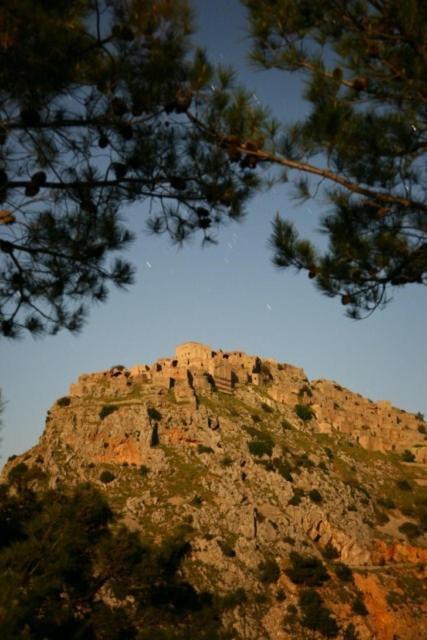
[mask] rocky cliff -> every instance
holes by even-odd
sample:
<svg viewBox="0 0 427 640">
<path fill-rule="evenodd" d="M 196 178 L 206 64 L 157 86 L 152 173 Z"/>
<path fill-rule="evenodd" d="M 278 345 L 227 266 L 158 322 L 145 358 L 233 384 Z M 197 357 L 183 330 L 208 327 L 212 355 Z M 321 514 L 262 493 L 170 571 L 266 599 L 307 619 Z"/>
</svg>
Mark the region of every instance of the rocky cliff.
<svg viewBox="0 0 427 640">
<path fill-rule="evenodd" d="M 47 414 L 46 427 L 38 445 L 22 456 L 9 461 L 3 472 L 3 479 L 20 463 L 43 470 L 51 487 L 89 480 L 102 488 L 126 525 L 157 543 L 176 527 L 184 527 L 192 550 L 181 569 L 198 589 L 217 592 L 229 602 L 223 613 L 225 625 L 243 640 L 332 637 L 391 640 L 420 639 L 426 631 L 427 491 L 427 443 L 424 419 L 393 407 L 387 402 L 375 403 L 328 380 L 309 381 L 302 370 L 291 365 L 237 352 L 214 351 L 206 345 L 187 343 L 178 347 L 174 356 L 128 369 L 119 365 L 107 371 L 82 375 L 64 398 L 60 398 Z"/>
</svg>

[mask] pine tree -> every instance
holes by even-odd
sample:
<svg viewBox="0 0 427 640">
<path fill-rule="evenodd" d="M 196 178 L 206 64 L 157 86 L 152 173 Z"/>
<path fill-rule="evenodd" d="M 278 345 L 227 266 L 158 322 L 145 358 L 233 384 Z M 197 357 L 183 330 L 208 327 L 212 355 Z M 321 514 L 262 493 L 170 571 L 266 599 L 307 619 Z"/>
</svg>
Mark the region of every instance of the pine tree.
<svg viewBox="0 0 427 640">
<path fill-rule="evenodd" d="M 253 41 L 252 60 L 263 69 L 280 69 L 284 74 L 301 73 L 306 79 L 305 97 L 312 108 L 307 118 L 289 125 L 267 118 L 252 138 L 242 135 L 243 122 L 224 114 L 218 138 L 232 156 L 249 166 L 278 167 L 285 171 L 282 179 L 287 180 L 289 172 L 296 171 L 298 195 L 303 200 L 320 194 L 330 202 L 328 208 L 319 225 L 330 242 L 325 252 L 301 237 L 292 223 L 277 216 L 271 239 L 275 265 L 304 271 L 327 296 L 340 296 L 350 316 L 356 318 L 384 305 L 388 301 L 391 288 L 416 283 L 427 283 L 427 218 L 425 156 L 427 145 L 426 117 L 427 113 L 427 4 L 419 0 L 320 0 L 314 3 L 303 0 L 242 0 L 248 11 Z"/>
<path fill-rule="evenodd" d="M 55 332 L 64 327 L 75 332 L 82 326 L 88 301 L 105 301 L 108 282 L 123 287 L 132 282 L 134 269 L 122 258 L 111 258 L 130 244 L 132 235 L 119 217 L 124 205 L 149 199 L 153 201 L 152 214 L 148 221 L 150 231 L 168 233 L 176 243 L 197 232 L 204 242 L 213 241 L 215 228 L 226 220 L 241 218 L 245 201 L 257 183 L 251 171 L 241 172 L 231 163 L 227 154 L 203 134 L 188 112 L 200 115 L 216 73 L 202 52 L 191 49 L 192 16 L 186 0 L 60 0 L 51 3 L 40 0 L 4 0 L 0 13 L 0 333 L 15 338 L 24 328 L 34 333 Z"/>
</svg>

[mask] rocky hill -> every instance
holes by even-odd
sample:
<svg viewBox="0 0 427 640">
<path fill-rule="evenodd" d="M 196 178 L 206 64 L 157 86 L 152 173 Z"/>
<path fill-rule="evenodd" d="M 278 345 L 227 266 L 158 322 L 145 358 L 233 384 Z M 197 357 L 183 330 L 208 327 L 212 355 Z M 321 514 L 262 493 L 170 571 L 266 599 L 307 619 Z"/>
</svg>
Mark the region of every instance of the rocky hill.
<svg viewBox="0 0 427 640">
<path fill-rule="evenodd" d="M 107 371 L 82 375 L 48 412 L 45 430 L 38 444 L 26 454 L 9 460 L 2 473 L 3 481 L 16 469 L 40 469 L 42 478 L 33 482 L 58 487 L 89 481 L 101 487 L 124 524 L 156 544 L 178 529 L 191 547 L 180 570 L 199 592 L 209 590 L 223 599 L 222 622 L 239 640 L 276 640 L 329 637 L 392 640 L 405 640 L 426 638 L 427 590 L 427 429 L 423 419 L 384 402 L 376 403 L 327 380 L 309 381 L 302 370 L 291 365 L 238 352 L 221 352 L 195 342 L 178 346 L 174 356 L 128 369 L 118 364 Z"/>
</svg>

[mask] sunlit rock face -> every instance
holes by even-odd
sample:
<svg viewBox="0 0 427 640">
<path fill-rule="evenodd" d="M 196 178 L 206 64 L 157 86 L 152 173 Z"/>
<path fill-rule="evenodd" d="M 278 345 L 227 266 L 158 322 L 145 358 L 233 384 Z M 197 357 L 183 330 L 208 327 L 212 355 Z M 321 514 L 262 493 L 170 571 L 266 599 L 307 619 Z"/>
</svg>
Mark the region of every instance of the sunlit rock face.
<svg viewBox="0 0 427 640">
<path fill-rule="evenodd" d="M 223 613 L 225 624 L 244 640 L 326 637 L 309 626 L 300 602 L 300 591 L 313 585 L 292 578 L 293 552 L 322 561 L 329 577 L 320 585 L 314 585 L 340 630 L 338 637 L 388 640 L 422 638 L 427 591 L 425 587 L 427 482 L 425 425 L 419 418 L 383 402 L 375 403 L 328 380 L 309 381 L 301 368 L 237 351 L 224 352 L 193 341 L 178 346 L 173 356 L 128 368 L 118 364 L 106 371 L 81 375 L 66 397 L 58 400 L 48 413 L 45 430 L 37 446 L 4 466 L 3 479 L 19 463 L 40 468 L 46 475 L 43 482 L 53 487 L 90 480 L 103 489 L 126 524 L 154 541 L 184 528 L 192 547 L 183 569 L 193 584 L 230 599 Z M 366 609 L 362 616 L 352 604 L 360 596 Z M 101 474 L 107 469 L 114 477 L 108 484 L 102 483 Z M 339 571 L 342 563 L 353 570 L 348 575 Z"/>
</svg>

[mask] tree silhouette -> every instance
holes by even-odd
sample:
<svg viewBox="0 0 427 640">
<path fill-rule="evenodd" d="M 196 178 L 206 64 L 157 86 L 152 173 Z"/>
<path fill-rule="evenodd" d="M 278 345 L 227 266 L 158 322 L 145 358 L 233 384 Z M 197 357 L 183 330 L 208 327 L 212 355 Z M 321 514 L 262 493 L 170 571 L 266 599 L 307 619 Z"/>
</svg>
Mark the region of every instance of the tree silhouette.
<svg viewBox="0 0 427 640">
<path fill-rule="evenodd" d="M 427 7 L 419 0 L 322 0 L 313 4 L 302 0 L 242 0 L 248 11 L 253 45 L 252 58 L 259 66 L 306 74 L 305 97 L 312 107 L 307 119 L 287 125 L 269 116 L 268 108 L 259 107 L 251 93 L 235 86 L 232 71 L 211 67 L 204 53 L 191 47 L 192 16 L 187 0 L 59 0 L 53 3 L 42 0 L 4 1 L 0 14 L 0 321 L 2 335 L 14 338 L 23 328 L 35 333 L 80 329 L 90 300 L 105 300 L 109 282 L 124 287 L 133 281 L 131 264 L 113 255 L 127 248 L 133 237 L 120 217 L 124 205 L 149 200 L 152 204 L 147 222 L 150 233 L 166 233 L 178 244 L 197 232 L 205 243 L 215 241 L 215 229 L 230 219 L 241 220 L 247 200 L 261 184 L 288 179 L 288 173 L 297 172 L 298 197 L 303 200 L 321 193 L 330 203 L 319 224 L 330 244 L 325 250 L 300 237 L 292 223 L 277 215 L 271 240 L 276 266 L 304 270 L 326 296 L 340 296 L 350 316 L 356 318 L 387 303 L 391 288 L 426 282 L 426 175 L 423 161 L 426 148 L 426 41 Z"/>
<path fill-rule="evenodd" d="M 132 282 L 133 268 L 120 257 L 113 260 L 112 254 L 126 249 L 133 237 L 119 217 L 123 205 L 148 199 L 154 202 L 149 225 L 151 232 L 167 232 L 175 242 L 181 242 L 189 235 L 199 231 L 204 242 L 212 241 L 215 227 L 228 219 L 238 219 L 242 215 L 244 203 L 257 183 L 253 175 L 236 169 L 224 151 L 208 141 L 188 115 L 190 105 L 196 115 L 202 112 L 215 71 L 200 50 L 190 53 L 191 15 L 186 0 L 131 0 L 59 0 L 53 3 L 42 0 L 5 0 L 0 13 L 0 323 L 2 335 L 14 338 L 24 328 L 34 333 L 55 332 L 64 327 L 74 332 L 81 327 L 89 300 L 105 301 L 108 282 L 123 287 Z"/>
<path fill-rule="evenodd" d="M 329 296 L 340 296 L 351 317 L 357 318 L 382 306 L 389 301 L 389 289 L 413 283 L 425 284 L 427 280 L 427 218 L 425 156 L 426 147 L 427 56 L 426 47 L 427 9 L 425 2 L 408 0 L 323 0 L 313 3 L 302 0 L 241 0 L 248 10 L 253 46 L 252 61 L 262 69 L 278 69 L 285 74 L 300 73 L 305 79 L 305 98 L 311 106 L 310 114 L 303 120 L 288 124 L 266 117 L 251 136 L 245 135 L 246 118 L 250 118 L 251 97 L 239 94 L 239 117 L 233 117 L 233 109 L 222 105 L 230 103 L 228 91 L 216 93 L 206 136 L 216 136 L 218 144 L 226 149 L 232 159 L 244 166 L 270 168 L 283 171 L 272 175 L 277 182 L 286 182 L 296 171 L 296 198 L 303 201 L 319 195 L 330 204 L 320 220 L 320 229 L 329 241 L 326 250 L 299 236 L 292 222 L 276 215 L 271 238 L 275 264 L 280 268 L 303 269 L 323 293 Z"/>
</svg>

